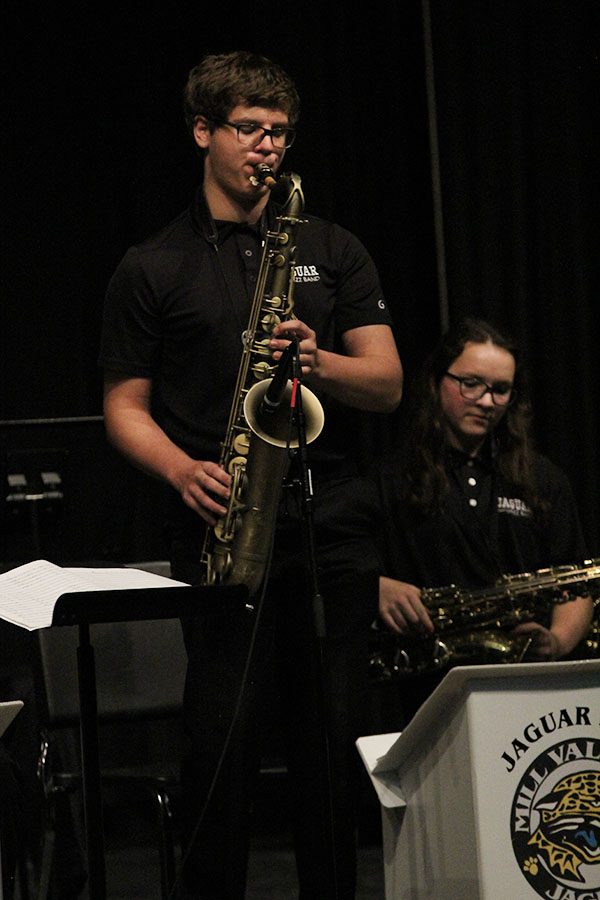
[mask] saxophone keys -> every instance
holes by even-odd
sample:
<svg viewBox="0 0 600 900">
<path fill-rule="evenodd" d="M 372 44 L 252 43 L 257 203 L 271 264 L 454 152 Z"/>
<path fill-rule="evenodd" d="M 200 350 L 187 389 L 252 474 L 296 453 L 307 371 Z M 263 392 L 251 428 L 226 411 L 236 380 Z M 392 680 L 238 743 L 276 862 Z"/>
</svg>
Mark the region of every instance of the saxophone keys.
<svg viewBox="0 0 600 900">
<path fill-rule="evenodd" d="M 270 362 L 266 361 L 255 362 L 252 366 L 252 371 L 256 380 L 259 381 L 264 379 L 270 375 L 271 371 L 271 366 Z"/>
<path fill-rule="evenodd" d="M 218 546 L 210 556 L 208 570 L 208 583 L 213 584 L 223 584 L 232 569 L 232 561 L 231 554 L 226 547 Z"/>
<path fill-rule="evenodd" d="M 248 439 L 246 446 L 246 455 L 239 455 L 232 458 L 229 462 L 227 468 L 230 475 L 235 475 L 239 469 L 245 468 L 247 461 L 247 450 L 249 443 Z M 243 447 L 243 439 L 245 436 L 240 436 L 240 446 Z M 241 453 L 245 452 L 242 448 Z"/>
<path fill-rule="evenodd" d="M 282 297 L 278 295 L 273 295 L 264 298 L 264 302 L 265 306 L 270 306 L 274 308 L 279 308 L 283 305 Z"/>
<path fill-rule="evenodd" d="M 239 455 L 230 461 L 229 467 L 230 466 L 241 463 L 240 454 L 243 458 L 247 456 L 250 442 L 250 438 L 249 433 L 245 432 L 236 435 L 233 441 L 233 450 Z"/>
<path fill-rule="evenodd" d="M 272 332 L 277 325 L 281 323 L 281 317 L 275 313 L 271 312 L 262 317 L 261 323 L 264 331 Z"/>
<path fill-rule="evenodd" d="M 223 544 L 230 545 L 234 538 L 237 530 L 239 529 L 242 523 L 242 517 L 240 513 L 233 513 L 225 520 L 219 520 L 214 527 L 214 532 L 219 541 Z"/>
</svg>

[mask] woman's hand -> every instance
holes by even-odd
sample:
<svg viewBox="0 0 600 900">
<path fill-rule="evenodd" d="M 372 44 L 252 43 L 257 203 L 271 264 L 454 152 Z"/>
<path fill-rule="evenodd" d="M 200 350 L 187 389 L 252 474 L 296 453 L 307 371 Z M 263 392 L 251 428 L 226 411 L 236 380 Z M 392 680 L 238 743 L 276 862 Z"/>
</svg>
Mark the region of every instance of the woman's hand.
<svg viewBox="0 0 600 900">
<path fill-rule="evenodd" d="M 382 576 L 379 580 L 379 613 L 382 620 L 391 630 L 397 633 L 414 636 L 423 636 L 434 633 L 434 627 L 428 611 L 421 599 L 421 590 L 414 585 Z"/>
</svg>

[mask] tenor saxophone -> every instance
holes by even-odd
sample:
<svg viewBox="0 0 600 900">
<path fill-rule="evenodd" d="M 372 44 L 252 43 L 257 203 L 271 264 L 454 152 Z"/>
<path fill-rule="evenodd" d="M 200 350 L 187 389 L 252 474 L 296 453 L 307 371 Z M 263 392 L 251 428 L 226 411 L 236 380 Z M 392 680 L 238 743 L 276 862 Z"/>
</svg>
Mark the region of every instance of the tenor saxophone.
<svg viewBox="0 0 600 900">
<path fill-rule="evenodd" d="M 289 403 L 292 387 L 289 380 L 276 414 L 269 416 L 267 423 L 260 415 L 261 406 L 277 368 L 269 347 L 272 331 L 280 322 L 294 319 L 294 269 L 296 261 L 296 231 L 306 221 L 301 218 L 304 202 L 300 176 L 289 172 L 276 179 L 268 166 L 260 165 L 251 180 L 273 189 L 276 184 L 286 188 L 287 196 L 275 229 L 266 232 L 258 277 L 247 326 L 242 336 L 243 351 L 225 437 L 221 445 L 220 464 L 232 477 L 231 490 L 225 515 L 206 531 L 202 555 L 203 579 L 206 584 L 242 584 L 247 586 L 251 598 L 256 594 L 264 580 L 270 554 L 282 484 L 290 463 L 290 450 L 299 446 L 297 433 L 290 426 Z M 303 386 L 302 393 L 306 444 L 313 442 L 323 428 L 324 416 L 321 404 L 313 392 Z"/>
</svg>

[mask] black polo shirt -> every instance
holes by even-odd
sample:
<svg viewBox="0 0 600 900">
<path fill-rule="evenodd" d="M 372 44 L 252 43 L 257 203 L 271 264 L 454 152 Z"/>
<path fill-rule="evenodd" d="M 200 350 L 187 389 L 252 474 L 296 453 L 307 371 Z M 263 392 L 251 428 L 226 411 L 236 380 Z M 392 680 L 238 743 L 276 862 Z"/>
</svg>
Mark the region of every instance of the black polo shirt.
<svg viewBox="0 0 600 900">
<path fill-rule="evenodd" d="M 242 354 L 242 333 L 246 327 L 260 261 L 260 233 L 244 225 L 214 225 L 201 199 L 159 233 L 127 251 L 110 282 L 105 301 L 100 364 L 112 374 L 153 379 L 152 412 L 157 421 L 173 441 L 195 458 L 219 459 L 220 443 L 224 438 Z M 372 259 L 358 239 L 342 227 L 311 216 L 302 216 L 308 221 L 298 226 L 294 297 L 296 315 L 316 331 L 319 348 L 340 351 L 342 334 L 351 329 L 370 324 L 392 324 Z M 313 459 L 336 464 L 350 455 L 359 413 L 322 395 L 326 426 L 310 451 Z M 265 224 L 273 228 L 278 209 L 270 202 Z"/>
<path fill-rule="evenodd" d="M 530 510 L 519 491 L 502 476 L 489 451 L 474 459 L 450 449 L 445 460 L 450 489 L 439 512 L 425 515 L 402 503 L 402 476 L 396 461 L 386 461 L 373 477 L 361 480 L 360 486 L 339 513 L 345 538 L 369 537 L 379 559 L 381 572 L 387 576 L 423 587 L 442 587 L 452 584 L 467 588 L 486 588 L 503 575 L 531 571 L 548 566 L 579 562 L 586 558 L 586 548 L 571 487 L 564 474 L 546 458 L 540 455 L 535 456 L 535 476 L 540 494 L 549 506 L 545 515 Z"/>
</svg>

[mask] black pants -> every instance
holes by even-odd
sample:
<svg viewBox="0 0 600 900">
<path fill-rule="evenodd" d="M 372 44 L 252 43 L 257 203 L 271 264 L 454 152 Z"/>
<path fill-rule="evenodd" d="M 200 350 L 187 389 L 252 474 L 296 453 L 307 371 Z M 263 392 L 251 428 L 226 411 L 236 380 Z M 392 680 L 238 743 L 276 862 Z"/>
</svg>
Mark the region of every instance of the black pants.
<svg viewBox="0 0 600 900">
<path fill-rule="evenodd" d="M 183 869 L 189 896 L 214 900 L 240 900 L 245 896 L 251 806 L 266 735 L 273 733 L 269 724 L 276 715 L 281 726 L 290 786 L 289 800 L 294 836 L 301 900 L 352 900 L 356 892 L 356 823 L 361 769 L 355 739 L 365 733 L 368 711 L 368 636 L 377 600 L 377 575 L 358 554 L 330 548 L 328 553 L 320 552 L 319 582 L 325 613 L 325 636 L 318 635 L 314 621 L 315 594 L 297 543 L 298 533 L 293 528 L 286 536 L 288 552 L 279 555 L 261 610 L 251 613 L 238 609 L 210 610 L 183 623 L 189 661 L 184 706 L 184 723 L 189 744 L 183 766 L 184 828 L 189 852 Z M 175 548 L 172 574 L 180 580 L 193 581 L 194 572 Z M 241 700 L 240 689 L 251 649 Z"/>
</svg>

